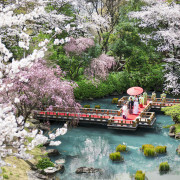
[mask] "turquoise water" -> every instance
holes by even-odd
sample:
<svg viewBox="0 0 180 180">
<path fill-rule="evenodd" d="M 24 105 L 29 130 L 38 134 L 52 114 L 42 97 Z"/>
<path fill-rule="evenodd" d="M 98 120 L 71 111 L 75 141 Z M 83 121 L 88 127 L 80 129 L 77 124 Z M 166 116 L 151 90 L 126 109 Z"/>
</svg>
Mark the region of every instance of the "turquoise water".
<svg viewBox="0 0 180 180">
<path fill-rule="evenodd" d="M 91 126 L 73 128 L 68 131 L 66 135 L 56 138 L 63 143 L 58 147 L 50 147 L 53 148 L 57 148 L 61 154 L 60 156 L 52 158 L 53 161 L 60 159 L 65 159 L 65 172 L 62 174 L 58 174 L 61 180 L 73 180 L 100 179 L 109 179 L 107 180 L 116 179 L 121 180 L 131 179 L 132 175 L 138 170 L 142 170 L 145 171 L 147 178 L 151 180 L 162 180 L 176 180 L 180 179 L 180 157 L 176 153 L 176 149 L 180 143 L 180 141 L 174 139 L 168 136 L 168 129 L 162 127 L 173 123 L 171 117 L 156 112 L 156 116 L 157 120 L 153 128 L 149 129 L 139 129 L 134 132 L 128 131 L 112 130 L 101 127 L 95 126 L 97 127 Z M 167 146 L 167 154 L 165 155 L 151 158 L 145 157 L 139 148 L 144 144 L 163 145 Z M 122 154 L 124 158 L 124 162 L 120 163 L 113 163 L 109 158 L 109 154 L 115 151 L 115 149 L 118 144 L 125 144 L 128 148 L 128 152 Z M 107 98 L 86 102 L 81 103 L 84 104 L 91 104 L 93 108 L 93 106 L 98 104 L 101 105 L 101 108 L 106 108 L 117 109 L 116 106 L 111 104 L 112 96 Z M 80 175 L 75 173 L 76 169 L 83 166 L 103 169 L 103 174 L 84 174 Z M 159 164 L 167 160 L 171 168 L 171 172 L 167 174 L 163 175 L 159 175 L 158 168 Z M 57 123 L 52 125 L 52 129 L 61 126 Z"/>
</svg>

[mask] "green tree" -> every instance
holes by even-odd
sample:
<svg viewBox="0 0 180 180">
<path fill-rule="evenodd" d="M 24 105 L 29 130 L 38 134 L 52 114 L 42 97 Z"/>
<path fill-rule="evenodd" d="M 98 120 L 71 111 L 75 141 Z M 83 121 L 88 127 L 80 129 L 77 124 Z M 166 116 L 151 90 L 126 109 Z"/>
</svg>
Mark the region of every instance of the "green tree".
<svg viewBox="0 0 180 180">
<path fill-rule="evenodd" d="M 161 109 L 165 114 L 171 116 L 174 122 L 176 123 L 180 123 L 180 104 L 175 105 L 170 107 L 165 107 Z"/>
</svg>

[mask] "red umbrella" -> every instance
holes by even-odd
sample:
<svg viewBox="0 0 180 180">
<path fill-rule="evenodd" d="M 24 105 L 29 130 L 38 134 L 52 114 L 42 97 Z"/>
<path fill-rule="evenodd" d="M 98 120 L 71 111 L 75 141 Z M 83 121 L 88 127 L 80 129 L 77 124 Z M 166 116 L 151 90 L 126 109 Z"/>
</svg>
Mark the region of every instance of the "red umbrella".
<svg viewBox="0 0 180 180">
<path fill-rule="evenodd" d="M 143 92 L 143 88 L 139 87 L 132 87 L 127 90 L 127 94 L 132 95 L 138 95 L 142 93 Z"/>
</svg>

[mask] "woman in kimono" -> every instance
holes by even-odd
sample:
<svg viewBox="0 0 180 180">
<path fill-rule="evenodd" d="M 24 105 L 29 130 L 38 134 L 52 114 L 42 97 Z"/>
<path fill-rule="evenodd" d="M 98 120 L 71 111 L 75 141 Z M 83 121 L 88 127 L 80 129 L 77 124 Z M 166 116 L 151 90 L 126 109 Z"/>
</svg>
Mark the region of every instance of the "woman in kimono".
<svg viewBox="0 0 180 180">
<path fill-rule="evenodd" d="M 122 108 L 122 112 L 123 110 L 122 114 L 124 119 L 127 119 L 128 117 L 128 105 L 126 104 L 125 103 L 123 107 Z"/>
<path fill-rule="evenodd" d="M 135 96 L 134 103 L 133 115 L 134 114 L 138 114 L 139 110 L 139 105 L 138 101 L 139 101 L 137 96 Z"/>
<path fill-rule="evenodd" d="M 142 108 L 143 108 L 144 102 L 144 97 L 141 95 L 139 98 L 139 107 Z"/>
</svg>

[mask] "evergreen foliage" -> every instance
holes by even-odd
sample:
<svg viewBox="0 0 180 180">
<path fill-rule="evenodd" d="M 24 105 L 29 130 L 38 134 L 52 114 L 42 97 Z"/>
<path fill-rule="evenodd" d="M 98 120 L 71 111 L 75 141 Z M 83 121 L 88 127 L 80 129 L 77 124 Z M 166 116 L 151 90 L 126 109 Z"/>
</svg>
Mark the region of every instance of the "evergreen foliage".
<svg viewBox="0 0 180 180">
<path fill-rule="evenodd" d="M 138 170 L 135 175 L 135 180 L 145 180 L 145 173 L 144 173 L 140 170 Z"/>
<path fill-rule="evenodd" d="M 118 152 L 127 151 L 127 149 L 126 145 L 123 145 L 119 144 L 116 148 L 116 152 Z"/>
<path fill-rule="evenodd" d="M 118 161 L 122 160 L 122 158 L 120 152 L 113 152 L 115 153 L 111 153 L 109 156 L 112 161 Z"/>
<path fill-rule="evenodd" d="M 165 107 L 160 109 L 166 113 L 164 114 L 171 116 L 174 122 L 176 123 L 180 123 L 180 104 L 176 104 L 178 105 L 174 105 L 170 107 Z"/>
<path fill-rule="evenodd" d="M 49 167 L 54 167 L 54 163 L 49 160 L 49 158 L 41 158 L 43 159 L 39 160 L 36 166 L 38 169 L 45 169 Z"/>
<path fill-rule="evenodd" d="M 166 148 L 168 147 L 164 146 L 156 146 L 155 149 L 156 153 L 161 154 L 166 153 Z"/>
<path fill-rule="evenodd" d="M 162 172 L 166 172 L 170 170 L 170 166 L 169 166 L 168 162 L 162 162 L 159 166 L 159 171 Z"/>
</svg>

